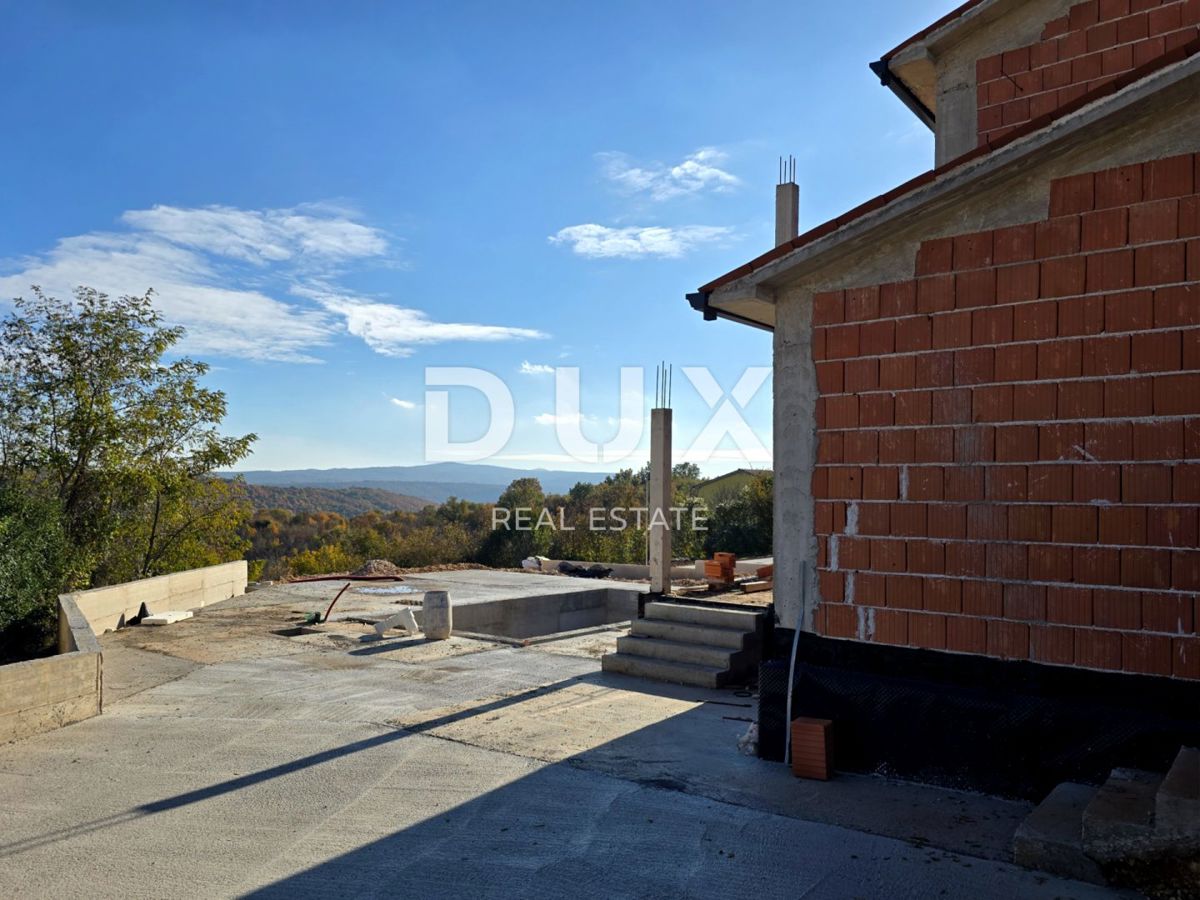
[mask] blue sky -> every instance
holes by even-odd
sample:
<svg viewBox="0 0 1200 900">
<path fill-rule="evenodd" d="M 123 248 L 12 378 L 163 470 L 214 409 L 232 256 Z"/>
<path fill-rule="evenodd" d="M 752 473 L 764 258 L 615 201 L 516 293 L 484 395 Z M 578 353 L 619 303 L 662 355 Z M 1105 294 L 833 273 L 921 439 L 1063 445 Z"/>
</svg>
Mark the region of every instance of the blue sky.
<svg viewBox="0 0 1200 900">
<path fill-rule="evenodd" d="M 212 364 L 211 383 L 229 395 L 228 431 L 261 435 L 248 469 L 410 464 L 424 462 L 425 367 L 476 366 L 500 376 L 515 398 L 513 435 L 490 462 L 517 467 L 594 468 L 568 459 L 555 436 L 555 379 L 546 367 L 579 367 L 584 435 L 602 442 L 618 431 L 619 367 L 646 366 L 648 399 L 659 359 L 675 363 L 676 453 L 702 433 L 711 407 L 679 368 L 705 366 L 728 392 L 748 366 L 770 366 L 770 335 L 726 322 L 704 323 L 682 295 L 770 247 L 777 156 L 792 153 L 798 158 L 802 229 L 813 226 L 931 166 L 933 138 L 869 71 L 866 63 L 950 9 L 953 2 L 824 4 L 747 2 L 469 3 L 67 3 L 7 4 L 0 39 L 0 114 L 8 125 L 0 150 L 0 312 L 33 282 L 62 295 L 81 282 L 118 294 L 156 288 L 165 317 L 188 328 L 187 352 Z M 450 393 L 451 439 L 475 438 L 486 426 L 482 396 L 466 389 Z M 745 407 L 746 422 L 769 449 L 772 387 L 769 379 Z M 701 468 L 715 474 L 741 464 L 732 439 Z M 623 465 L 641 465 L 644 449 Z"/>
</svg>

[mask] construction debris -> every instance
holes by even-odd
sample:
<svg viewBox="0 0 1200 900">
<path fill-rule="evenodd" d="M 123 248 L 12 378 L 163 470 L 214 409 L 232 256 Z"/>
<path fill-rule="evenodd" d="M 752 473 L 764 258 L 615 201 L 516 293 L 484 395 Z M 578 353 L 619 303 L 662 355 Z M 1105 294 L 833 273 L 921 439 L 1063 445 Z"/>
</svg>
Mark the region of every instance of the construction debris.
<svg viewBox="0 0 1200 900">
<path fill-rule="evenodd" d="M 357 577 L 368 576 L 377 577 L 386 576 L 400 578 L 403 572 L 395 565 L 389 561 L 380 559 L 372 559 L 363 564 L 360 568 L 350 574 Z"/>
<path fill-rule="evenodd" d="M 162 626 L 167 625 L 193 617 L 193 612 L 186 610 L 172 610 L 144 616 L 139 620 L 142 625 L 157 626 Z"/>
</svg>

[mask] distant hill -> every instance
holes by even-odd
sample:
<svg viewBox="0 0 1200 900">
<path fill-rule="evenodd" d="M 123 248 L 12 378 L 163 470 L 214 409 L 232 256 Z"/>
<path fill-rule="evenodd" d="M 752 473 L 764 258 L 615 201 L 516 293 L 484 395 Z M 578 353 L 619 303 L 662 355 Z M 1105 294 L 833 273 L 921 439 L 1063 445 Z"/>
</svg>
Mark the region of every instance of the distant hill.
<svg viewBox="0 0 1200 900">
<path fill-rule="evenodd" d="M 224 478 L 240 474 L 249 485 L 334 488 L 370 488 L 425 498 L 440 503 L 452 496 L 477 502 L 495 502 L 503 490 L 514 480 L 525 477 L 537 477 L 546 493 L 565 493 L 580 482 L 595 483 L 603 480 L 606 474 L 542 469 L 523 470 L 491 465 L 479 465 L 447 462 L 422 465 L 356 468 L 285 470 L 256 470 L 233 473 L 220 473 Z"/>
<path fill-rule="evenodd" d="M 355 516 L 372 510 L 391 511 L 417 511 L 435 502 L 427 499 L 377 488 L 352 487 L 342 488 L 275 486 L 247 484 L 245 488 L 248 498 L 256 509 L 283 508 L 297 513 L 323 511 L 334 512 L 347 517 Z"/>
</svg>

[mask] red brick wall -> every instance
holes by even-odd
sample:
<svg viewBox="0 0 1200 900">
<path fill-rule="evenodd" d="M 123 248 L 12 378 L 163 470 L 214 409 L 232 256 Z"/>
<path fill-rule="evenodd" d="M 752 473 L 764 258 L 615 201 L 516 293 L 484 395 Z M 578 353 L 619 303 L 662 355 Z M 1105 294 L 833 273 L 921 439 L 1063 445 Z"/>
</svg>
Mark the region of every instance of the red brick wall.
<svg viewBox="0 0 1200 900">
<path fill-rule="evenodd" d="M 977 63 L 978 144 L 997 138 L 1021 124 L 1050 113 L 1096 87 L 1196 38 L 1200 32 L 1200 0 L 1089 0 L 1071 7 L 1067 15 L 1045 24 L 1040 42 L 981 59 Z"/>
<path fill-rule="evenodd" d="M 1093 668 L 1200 678 L 1200 200 L 1200 156 L 1188 155 L 1056 180 L 1051 187 L 1047 220 L 925 242 L 919 248 L 914 279 L 815 295 L 813 349 L 818 379 L 818 462 L 813 477 L 821 600 L 814 626 L 824 635 Z"/>
</svg>

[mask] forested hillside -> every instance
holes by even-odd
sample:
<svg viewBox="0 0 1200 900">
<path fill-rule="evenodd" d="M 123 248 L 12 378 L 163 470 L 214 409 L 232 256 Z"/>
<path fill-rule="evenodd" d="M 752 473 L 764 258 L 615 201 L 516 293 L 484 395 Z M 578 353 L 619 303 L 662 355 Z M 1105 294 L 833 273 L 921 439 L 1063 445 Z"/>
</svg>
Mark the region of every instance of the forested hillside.
<svg viewBox="0 0 1200 900">
<path fill-rule="evenodd" d="M 375 510 L 386 512 L 400 511 L 415 512 L 435 503 L 431 500 L 381 489 L 360 487 L 328 488 L 297 486 L 273 486 L 246 484 L 244 490 L 247 498 L 255 509 L 285 509 L 295 513 L 332 512 L 345 517 L 353 517 Z"/>
</svg>

